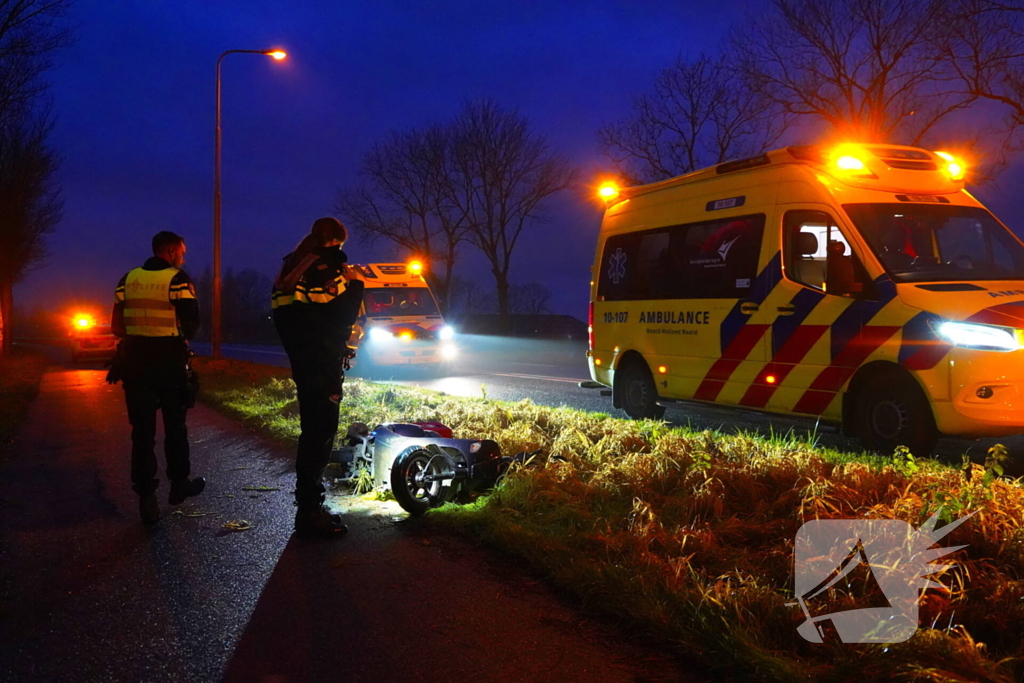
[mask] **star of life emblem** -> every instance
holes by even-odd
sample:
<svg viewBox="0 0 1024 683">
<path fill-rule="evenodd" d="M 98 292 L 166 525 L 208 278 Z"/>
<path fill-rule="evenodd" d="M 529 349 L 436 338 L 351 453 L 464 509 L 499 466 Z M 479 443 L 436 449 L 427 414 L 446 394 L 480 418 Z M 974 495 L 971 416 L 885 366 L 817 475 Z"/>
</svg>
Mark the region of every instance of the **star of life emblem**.
<svg viewBox="0 0 1024 683">
<path fill-rule="evenodd" d="M 609 260 L 608 274 L 609 279 L 615 284 L 619 284 L 624 278 L 626 274 L 626 270 L 625 265 L 628 257 L 621 247 L 614 252 Z"/>
</svg>

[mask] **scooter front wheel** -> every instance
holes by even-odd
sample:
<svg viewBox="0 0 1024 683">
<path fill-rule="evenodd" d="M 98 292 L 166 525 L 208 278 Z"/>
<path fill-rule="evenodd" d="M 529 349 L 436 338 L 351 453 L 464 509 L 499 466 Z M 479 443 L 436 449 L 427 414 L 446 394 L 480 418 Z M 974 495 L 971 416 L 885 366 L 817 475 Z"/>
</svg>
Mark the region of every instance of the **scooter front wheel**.
<svg viewBox="0 0 1024 683">
<path fill-rule="evenodd" d="M 391 468 L 390 481 L 392 492 L 396 500 L 406 511 L 415 516 L 421 515 L 431 508 L 441 506 L 450 500 L 453 495 L 454 464 L 449 456 L 441 452 L 433 453 L 419 446 L 411 446 L 397 456 Z M 442 478 L 449 473 L 452 478 Z"/>
</svg>

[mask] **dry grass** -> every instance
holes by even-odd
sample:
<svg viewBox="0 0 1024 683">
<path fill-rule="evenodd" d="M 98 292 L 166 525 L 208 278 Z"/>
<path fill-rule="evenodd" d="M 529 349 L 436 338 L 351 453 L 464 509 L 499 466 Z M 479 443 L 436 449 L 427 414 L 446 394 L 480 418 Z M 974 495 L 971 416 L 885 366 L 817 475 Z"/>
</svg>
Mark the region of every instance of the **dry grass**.
<svg viewBox="0 0 1024 683">
<path fill-rule="evenodd" d="M 903 455 L 894 460 L 818 449 L 796 439 L 685 431 L 654 422 L 633 422 L 573 410 L 450 397 L 431 392 L 356 381 L 346 385 L 343 420 L 373 424 L 391 420 L 428 419 L 446 422 L 461 436 L 486 436 L 498 441 L 506 453 L 541 448 L 545 457 L 510 473 L 495 493 L 468 506 L 446 506 L 426 518 L 473 535 L 526 559 L 592 608 L 623 616 L 722 675 L 753 680 L 1018 681 L 1024 622 L 1024 489 L 1019 481 L 1002 479 L 998 451 L 986 464 L 953 468 Z M 921 630 L 907 642 L 888 646 L 807 643 L 796 633 L 803 614 L 784 604 L 792 599 L 793 540 L 801 524 L 815 518 L 896 518 L 918 525 L 942 505 L 946 520 L 979 511 L 942 542 L 948 545 L 970 544 L 950 557 L 956 565 L 939 579 L 949 590 L 931 590 L 922 598 Z M 214 401 L 232 413 L 282 438 L 296 434 L 292 382 L 246 369 L 255 385 L 212 390 Z M 851 607 L 861 595 L 859 585 L 829 592 L 833 611 Z"/>
</svg>

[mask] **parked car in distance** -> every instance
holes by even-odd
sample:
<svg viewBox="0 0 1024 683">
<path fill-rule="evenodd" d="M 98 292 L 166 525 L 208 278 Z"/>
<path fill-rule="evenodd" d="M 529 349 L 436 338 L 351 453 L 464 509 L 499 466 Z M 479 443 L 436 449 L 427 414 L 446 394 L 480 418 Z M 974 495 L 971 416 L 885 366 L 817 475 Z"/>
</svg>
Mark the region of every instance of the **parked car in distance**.
<svg viewBox="0 0 1024 683">
<path fill-rule="evenodd" d="M 71 333 L 71 343 L 72 363 L 78 363 L 89 360 L 108 360 L 114 357 L 118 340 L 112 333 L 109 325 L 98 325 L 91 318 L 79 317 L 74 322 Z"/>
</svg>

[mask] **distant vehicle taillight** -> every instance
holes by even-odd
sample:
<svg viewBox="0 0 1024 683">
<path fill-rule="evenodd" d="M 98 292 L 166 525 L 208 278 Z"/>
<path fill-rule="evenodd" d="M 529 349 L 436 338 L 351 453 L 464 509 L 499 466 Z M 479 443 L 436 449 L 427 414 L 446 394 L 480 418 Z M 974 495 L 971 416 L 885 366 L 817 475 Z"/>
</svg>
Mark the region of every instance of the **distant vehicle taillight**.
<svg viewBox="0 0 1024 683">
<path fill-rule="evenodd" d="M 593 351 L 594 348 L 594 303 L 590 301 L 588 315 L 588 348 Z"/>
</svg>

